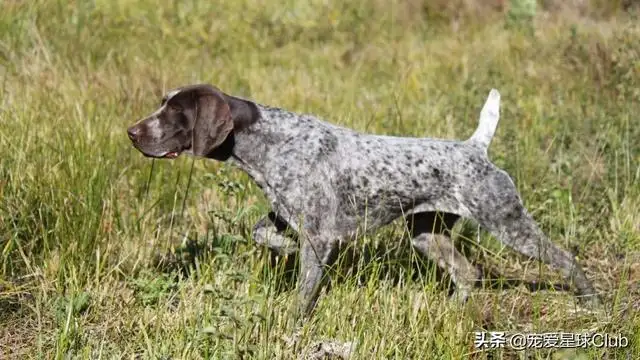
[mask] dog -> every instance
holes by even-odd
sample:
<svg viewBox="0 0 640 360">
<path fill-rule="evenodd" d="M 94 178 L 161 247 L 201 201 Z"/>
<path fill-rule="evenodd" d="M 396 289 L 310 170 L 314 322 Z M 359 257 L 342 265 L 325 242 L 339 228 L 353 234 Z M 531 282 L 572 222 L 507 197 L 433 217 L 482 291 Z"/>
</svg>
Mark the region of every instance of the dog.
<svg viewBox="0 0 640 360">
<path fill-rule="evenodd" d="M 164 96 L 158 109 L 128 128 L 128 135 L 134 147 L 147 157 L 173 159 L 182 154 L 232 163 L 247 173 L 269 199 L 272 211 L 257 223 L 253 231 L 254 240 L 281 254 L 299 251 L 300 260 L 298 312 L 306 316 L 315 308 L 325 268 L 334 262 L 341 246 L 353 240 L 356 234 L 371 232 L 399 218 L 404 218 L 415 249 L 447 271 L 455 285 L 453 296 L 464 301 L 481 274 L 452 244 L 450 230 L 460 217 L 472 219 L 513 250 L 551 265 L 575 286 L 578 296 L 592 304 L 601 303 L 594 288 L 572 255 L 549 240 L 526 210 L 512 180 L 507 173 L 490 162 L 487 152 L 499 121 L 500 93 L 492 88 L 480 113 L 479 126 L 468 140 L 461 141 L 366 134 L 326 122 L 313 115 L 300 114 L 226 94 L 212 85 L 194 84 L 171 90 Z M 299 240 L 294 242 L 287 233 L 294 234 Z"/>
</svg>

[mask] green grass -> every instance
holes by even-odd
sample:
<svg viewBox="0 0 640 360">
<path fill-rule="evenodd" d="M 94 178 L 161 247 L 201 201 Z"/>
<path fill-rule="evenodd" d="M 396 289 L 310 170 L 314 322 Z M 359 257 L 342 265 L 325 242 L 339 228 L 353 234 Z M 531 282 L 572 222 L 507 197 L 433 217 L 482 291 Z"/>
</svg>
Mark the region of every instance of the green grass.
<svg viewBox="0 0 640 360">
<path fill-rule="evenodd" d="M 489 156 L 512 175 L 529 209 L 555 243 L 573 250 L 607 303 L 606 315 L 582 311 L 568 291 L 530 291 L 523 285 L 501 288 L 511 278 L 548 284 L 560 281 L 559 274 L 534 261 L 522 259 L 467 221 L 456 228 L 457 240 L 478 264 L 496 274 L 497 287 L 478 289 L 465 307 L 447 300 L 447 283 L 413 254 L 399 224 L 358 242 L 357 249 L 373 252 L 373 256 L 335 274 L 332 289 L 320 299 L 316 315 L 303 326 L 302 347 L 322 338 L 359 342 L 353 359 L 452 359 L 488 356 L 473 348 L 473 331 L 484 330 L 516 332 L 590 331 L 620 333 L 630 338 L 629 348 L 517 352 L 501 349 L 493 358 L 640 358 L 640 24 L 636 13 L 627 13 L 606 2 L 582 15 L 568 9 L 551 13 L 539 5 L 532 17 L 467 2 L 401 0 L 389 2 L 356 0 L 343 5 L 321 1 L 84 1 L 3 1 L 0 8 L 0 203 L 0 358 L 295 358 L 297 353 L 281 339 L 292 332 L 289 308 L 296 295 L 291 280 L 281 267 L 274 269 L 249 237 L 252 224 L 268 210 L 266 200 L 244 174 L 222 163 L 186 158 L 152 162 L 130 147 L 125 128 L 154 109 L 165 90 L 192 82 L 211 82 L 228 93 L 301 112 L 311 112 L 338 124 L 381 134 L 465 139 L 472 133 L 485 97 L 493 86 L 502 92 L 502 117 Z M 377 240 L 394 239 L 386 250 L 376 246 Z"/>
</svg>

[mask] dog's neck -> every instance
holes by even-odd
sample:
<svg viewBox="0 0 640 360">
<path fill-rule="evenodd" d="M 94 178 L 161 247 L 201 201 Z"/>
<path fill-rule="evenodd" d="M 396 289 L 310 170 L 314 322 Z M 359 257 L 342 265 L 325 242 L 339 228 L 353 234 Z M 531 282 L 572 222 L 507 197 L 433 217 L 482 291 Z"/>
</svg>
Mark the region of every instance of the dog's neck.
<svg viewBox="0 0 640 360">
<path fill-rule="evenodd" d="M 256 104 L 258 114 L 258 118 L 248 126 L 240 127 L 235 127 L 233 133 L 230 137 L 228 146 L 232 146 L 231 152 L 230 156 L 242 162 L 256 166 L 264 162 L 264 157 L 272 150 L 279 147 L 284 143 L 292 140 L 299 136 L 300 130 L 295 121 L 291 121 L 298 115 L 285 110 Z"/>
<path fill-rule="evenodd" d="M 206 157 L 222 161 L 229 161 L 244 171 L 256 181 L 261 187 L 266 184 L 263 175 L 277 149 L 287 142 L 293 141 L 301 136 L 313 126 L 314 122 L 305 123 L 304 126 L 300 126 L 300 115 L 282 109 L 256 104 L 257 118 L 247 126 L 246 121 L 235 128 L 225 142 Z"/>
</svg>

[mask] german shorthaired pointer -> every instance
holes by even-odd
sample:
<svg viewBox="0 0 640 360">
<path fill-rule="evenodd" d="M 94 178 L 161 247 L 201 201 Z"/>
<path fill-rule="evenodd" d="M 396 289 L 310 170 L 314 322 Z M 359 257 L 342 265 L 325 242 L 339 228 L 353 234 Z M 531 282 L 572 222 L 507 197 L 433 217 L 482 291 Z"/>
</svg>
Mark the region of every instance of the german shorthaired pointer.
<svg viewBox="0 0 640 360">
<path fill-rule="evenodd" d="M 487 151 L 499 120 L 500 94 L 495 90 L 491 91 L 480 114 L 479 127 L 467 141 L 369 135 L 325 122 L 312 115 L 303 115 L 228 95 L 210 85 L 199 84 L 178 88 L 165 95 L 158 110 L 127 129 L 134 146 L 146 156 L 157 158 L 177 158 L 181 153 L 233 163 L 248 174 L 265 193 L 273 210 L 254 227 L 254 239 L 280 254 L 300 250 L 299 311 L 306 316 L 315 306 L 324 269 L 334 261 L 341 245 L 352 240 L 358 234 L 372 231 L 401 217 L 405 219 L 416 250 L 447 270 L 456 286 L 455 296 L 465 300 L 480 274 L 453 246 L 450 237 L 450 229 L 460 217 L 470 218 L 511 248 L 529 257 L 538 259 L 560 271 L 593 306 L 600 302 L 591 284 L 572 255 L 549 241 L 524 207 L 514 184 L 508 174 L 490 162 Z M 289 229 L 299 240 L 299 245 L 285 234 Z"/>
</svg>

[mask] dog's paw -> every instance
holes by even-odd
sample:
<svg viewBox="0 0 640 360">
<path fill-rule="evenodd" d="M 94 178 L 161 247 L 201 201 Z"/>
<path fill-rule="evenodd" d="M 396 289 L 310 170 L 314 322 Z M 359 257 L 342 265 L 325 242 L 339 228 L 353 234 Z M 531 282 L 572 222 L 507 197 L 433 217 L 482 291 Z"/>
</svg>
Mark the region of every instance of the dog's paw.
<svg viewBox="0 0 640 360">
<path fill-rule="evenodd" d="M 591 294 L 589 295 L 580 295 L 579 294 L 578 299 L 581 305 L 590 309 L 591 310 L 599 310 L 604 309 L 604 304 L 601 298 L 598 294 Z"/>
<path fill-rule="evenodd" d="M 342 342 L 325 340 L 323 341 L 316 341 L 304 349 L 303 354 L 303 359 L 309 360 L 328 359 L 349 359 L 355 350 L 357 344 L 355 341 L 351 342 Z"/>
</svg>

